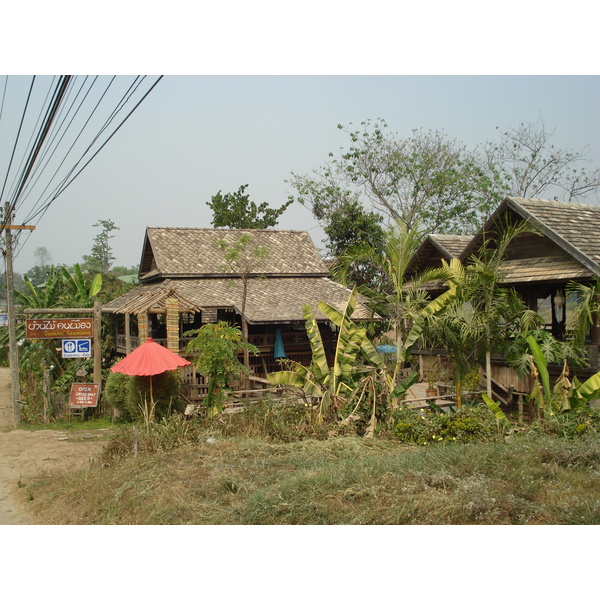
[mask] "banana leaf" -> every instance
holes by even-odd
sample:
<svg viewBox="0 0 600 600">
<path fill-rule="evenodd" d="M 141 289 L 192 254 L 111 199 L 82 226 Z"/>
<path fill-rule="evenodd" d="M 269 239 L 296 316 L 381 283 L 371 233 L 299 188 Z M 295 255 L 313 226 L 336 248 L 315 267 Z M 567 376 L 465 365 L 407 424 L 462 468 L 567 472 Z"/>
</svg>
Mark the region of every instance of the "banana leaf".
<svg viewBox="0 0 600 600">
<path fill-rule="evenodd" d="M 361 344 L 366 335 L 366 331 L 362 328 L 344 328 L 340 329 L 337 342 L 334 363 L 334 376 L 345 381 L 348 380 L 356 363 L 356 360 L 361 348 Z"/>
<path fill-rule="evenodd" d="M 577 392 L 587 401 L 595 400 L 600 397 L 600 372 L 593 375 L 583 383 L 577 388 Z"/>
<path fill-rule="evenodd" d="M 318 302 L 318 309 L 333 323 L 340 329 L 343 327 L 346 317 L 349 326 L 360 327 L 350 319 L 356 307 L 355 291 L 353 290 L 351 294 L 349 302 L 343 314 L 336 308 L 323 301 Z M 361 349 L 370 362 L 379 368 L 385 368 L 385 362 L 382 356 L 376 350 L 372 343 L 366 336 L 361 343 Z M 347 309 L 350 307 L 352 310 Z"/>
<path fill-rule="evenodd" d="M 550 403 L 551 397 L 551 393 L 549 377 L 547 366 L 547 362 L 536 340 L 532 335 L 528 335 L 526 339 L 528 343 L 532 353 L 541 379 L 546 402 Z"/>
<path fill-rule="evenodd" d="M 305 325 L 311 348 L 312 356 L 312 363 L 313 371 L 317 380 L 322 381 L 328 375 L 330 370 L 328 364 L 326 356 L 325 349 L 317 322 L 308 303 L 303 310 L 303 314 L 305 321 Z"/>
<path fill-rule="evenodd" d="M 494 415 L 499 422 L 503 422 L 510 423 L 509 419 L 507 417 L 496 402 L 493 401 L 486 393 L 482 393 L 482 399 L 486 405 Z"/>
<path fill-rule="evenodd" d="M 294 371 L 279 371 L 267 374 L 267 378 L 269 382 L 275 385 L 281 385 L 294 387 L 302 390 L 308 395 L 318 397 L 323 396 L 323 390 L 311 377 L 310 371 L 298 363 L 295 367 L 301 367 Z"/>
<path fill-rule="evenodd" d="M 390 399 L 394 399 L 399 397 L 403 395 L 407 392 L 409 388 L 417 382 L 419 375 L 417 371 L 413 371 L 412 373 L 405 378 L 395 387 L 390 395 Z"/>
</svg>

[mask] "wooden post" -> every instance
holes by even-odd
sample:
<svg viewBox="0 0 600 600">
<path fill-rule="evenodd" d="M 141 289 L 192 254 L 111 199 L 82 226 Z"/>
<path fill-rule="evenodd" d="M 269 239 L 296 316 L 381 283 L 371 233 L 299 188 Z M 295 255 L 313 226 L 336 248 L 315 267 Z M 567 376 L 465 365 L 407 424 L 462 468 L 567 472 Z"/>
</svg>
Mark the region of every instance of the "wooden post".
<svg viewBox="0 0 600 600">
<path fill-rule="evenodd" d="M 11 222 L 12 212 L 9 204 L 7 201 L 4 206 L 6 245 L 5 255 L 6 261 L 6 293 L 8 317 L 9 341 L 9 364 L 11 376 L 11 391 L 12 397 L 14 422 L 15 426 L 19 425 L 21 420 L 20 397 L 19 360 L 16 333 L 16 317 L 13 293 L 14 284 L 13 273 L 12 232 Z"/>
<path fill-rule="evenodd" d="M 93 308 L 93 383 L 101 385 L 102 380 L 101 369 L 102 359 L 101 330 L 102 304 L 95 300 Z"/>
<path fill-rule="evenodd" d="M 44 396 L 43 401 L 43 417 L 44 423 L 48 423 L 49 408 L 51 401 L 51 391 L 50 370 L 45 368 L 43 376 L 43 392 Z"/>
<path fill-rule="evenodd" d="M 519 393 L 518 398 L 518 422 L 519 424 L 523 424 L 523 395 Z"/>
<path fill-rule="evenodd" d="M 127 355 L 131 353 L 131 340 L 130 319 L 130 314 L 125 312 L 125 351 Z"/>
</svg>

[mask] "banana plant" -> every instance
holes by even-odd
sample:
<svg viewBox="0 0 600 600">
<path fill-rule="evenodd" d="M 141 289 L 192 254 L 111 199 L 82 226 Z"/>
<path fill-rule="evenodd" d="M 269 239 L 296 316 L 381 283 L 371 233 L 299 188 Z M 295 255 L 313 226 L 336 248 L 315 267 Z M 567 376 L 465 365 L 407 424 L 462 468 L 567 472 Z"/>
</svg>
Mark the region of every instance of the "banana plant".
<svg viewBox="0 0 600 600">
<path fill-rule="evenodd" d="M 309 305 L 305 306 L 303 310 L 305 325 L 312 352 L 311 366 L 306 367 L 295 361 L 287 361 L 293 369 L 269 374 L 268 378 L 271 383 L 278 385 L 288 385 L 301 389 L 309 396 L 320 398 L 319 407 L 319 416 L 321 420 L 332 408 L 339 408 L 354 389 L 353 376 L 357 357 L 366 338 L 366 329 L 355 324 L 350 318 L 356 307 L 356 295 L 353 290 L 339 321 L 339 330 L 332 368 L 328 363 L 325 348 L 316 319 Z M 319 310 L 330 312 L 336 310 L 325 302 L 318 302 Z"/>
<path fill-rule="evenodd" d="M 532 373 L 534 381 L 530 399 L 535 401 L 539 411 L 551 413 L 555 411 L 564 412 L 577 409 L 593 400 L 600 398 L 600 372 L 593 375 L 582 384 L 575 376 L 571 382 L 568 378 L 569 373 L 567 361 L 565 360 L 562 372 L 557 380 L 553 389 L 551 389 L 547 361 L 539 345 L 533 336 L 529 334 L 527 341 L 532 353 L 533 359 Z"/>
<path fill-rule="evenodd" d="M 69 272 L 65 267 L 61 267 L 61 271 L 65 286 L 64 300 L 66 304 L 76 305 L 68 307 L 86 307 L 91 305 L 95 296 L 99 293 L 102 287 L 102 275 L 97 273 L 88 286 L 78 263 L 73 266 L 73 273 Z"/>
<path fill-rule="evenodd" d="M 498 403 L 495 402 L 487 393 L 483 392 L 481 396 L 485 404 L 488 408 L 494 415 L 498 423 L 510 424 L 509 419 L 501 409 Z"/>
<path fill-rule="evenodd" d="M 318 325 L 310 306 L 305 306 L 303 311 L 306 329 L 312 352 L 312 361 L 310 366 L 306 367 L 295 361 L 288 361 L 292 368 L 291 370 L 275 372 L 268 375 L 269 381 L 277 385 L 286 385 L 302 389 L 306 395 L 320 398 L 319 407 L 319 415 L 321 420 L 331 407 L 339 408 L 356 390 L 361 385 L 356 380 L 357 376 L 376 369 L 388 387 L 388 396 L 393 400 L 406 392 L 410 386 L 416 382 L 418 374 L 414 372 L 394 387 L 394 378 L 388 374 L 385 362 L 367 337 L 366 329 L 350 319 L 357 306 L 356 291 L 353 290 L 343 312 L 323 301 L 318 302 L 318 309 L 331 320 L 339 329 L 332 367 L 328 364 L 325 349 Z M 371 365 L 360 367 L 357 363 L 357 359 L 361 353 Z"/>
</svg>

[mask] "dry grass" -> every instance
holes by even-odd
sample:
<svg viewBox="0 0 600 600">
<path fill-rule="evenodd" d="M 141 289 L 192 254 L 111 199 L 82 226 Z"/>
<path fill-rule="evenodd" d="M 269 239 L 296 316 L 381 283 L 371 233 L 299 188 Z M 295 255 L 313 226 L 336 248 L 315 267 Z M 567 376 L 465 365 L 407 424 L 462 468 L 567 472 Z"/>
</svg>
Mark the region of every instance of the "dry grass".
<svg viewBox="0 0 600 600">
<path fill-rule="evenodd" d="M 464 444 L 418 448 L 387 439 L 366 440 L 356 437 L 276 443 L 255 437 L 198 436 L 192 444 L 175 449 L 116 460 L 105 466 L 99 464 L 85 472 L 35 480 L 27 489 L 34 522 L 53 524 L 600 524 L 600 437 L 596 435 L 575 441 L 540 435 L 517 435 L 506 443 Z"/>
</svg>

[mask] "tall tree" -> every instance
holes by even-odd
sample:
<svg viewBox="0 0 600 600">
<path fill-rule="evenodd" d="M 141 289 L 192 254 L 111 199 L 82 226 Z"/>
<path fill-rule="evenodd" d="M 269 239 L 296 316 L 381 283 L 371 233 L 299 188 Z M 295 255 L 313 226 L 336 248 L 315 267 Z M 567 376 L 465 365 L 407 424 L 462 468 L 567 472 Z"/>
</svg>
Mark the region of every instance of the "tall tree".
<svg viewBox="0 0 600 600">
<path fill-rule="evenodd" d="M 452 279 L 457 289 L 455 300 L 445 313 L 429 320 L 425 328 L 434 344 L 447 350 L 456 365 L 457 402 L 460 403 L 461 383 L 469 369 L 475 366 L 481 366 L 485 368 L 487 395 L 492 397 L 492 381 L 491 360 L 492 350 L 502 350 L 522 324 L 535 322 L 536 314 L 528 310 L 516 291 L 502 286 L 503 275 L 502 267 L 509 246 L 522 233 L 540 233 L 527 221 L 516 225 L 508 223 L 502 223 L 497 234 L 490 234 L 476 255 L 470 258 L 465 269 L 454 270 L 454 276 L 449 273 L 446 279 Z"/>
<path fill-rule="evenodd" d="M 465 145 L 439 131 L 414 130 L 408 138 L 400 139 L 386 131 L 388 126 L 382 119 L 373 122 L 369 120 L 362 123 L 362 129 L 353 131 L 341 125 L 337 126 L 348 135 L 350 143 L 336 158 L 330 153 L 330 161 L 310 176 L 301 176 L 293 173 L 289 183 L 295 188 L 298 201 L 311 209 L 318 220 L 323 221 L 326 216 L 333 215 L 344 199 L 359 200 L 390 218 L 402 220 L 410 231 L 419 223 L 425 233 L 473 233 L 500 199 L 496 183 L 484 169 L 476 153 L 467 150 Z"/>
<path fill-rule="evenodd" d="M 244 193 L 249 184 L 241 185 L 237 192 L 222 195 L 221 190 L 206 203 L 213 211 L 213 219 L 211 223 L 215 228 L 223 227 L 245 229 L 263 229 L 276 226 L 281 215 L 294 200 L 290 200 L 277 209 L 269 208 L 266 201 L 258 205 L 249 199 L 249 194 Z"/>
<path fill-rule="evenodd" d="M 336 211 L 327 216 L 323 230 L 328 237 L 325 241 L 327 250 L 332 257 L 339 257 L 343 255 L 351 248 L 364 244 L 377 248 L 384 247 L 386 240 L 386 232 L 382 225 L 383 217 L 376 213 L 366 210 L 360 202 L 354 199 L 344 199 Z M 360 287 L 367 286 L 378 289 L 382 286 L 378 271 L 369 261 L 356 258 L 348 266 L 345 272 L 347 282 Z M 334 271 L 339 266 L 336 261 L 333 267 Z"/>
<path fill-rule="evenodd" d="M 597 196 L 600 186 L 600 169 L 589 171 L 583 166 L 587 161 L 588 147 L 580 151 L 558 148 L 551 142 L 556 130 L 548 130 L 541 119 L 535 123 L 522 123 L 516 128 L 510 128 L 501 132 L 501 139 L 498 143 L 489 142 L 482 147 L 488 174 L 497 180 L 500 191 L 510 195 L 525 198 L 540 198 L 567 201 L 577 201 Z"/>
<path fill-rule="evenodd" d="M 90 271 L 96 273 L 107 273 L 116 257 L 112 253 L 112 249 L 110 240 L 116 236 L 110 234 L 119 229 L 112 220 L 100 220 L 92 226 L 97 227 L 101 227 L 101 231 L 94 239 L 94 243 L 90 255 L 83 255 L 84 267 Z"/>
</svg>

